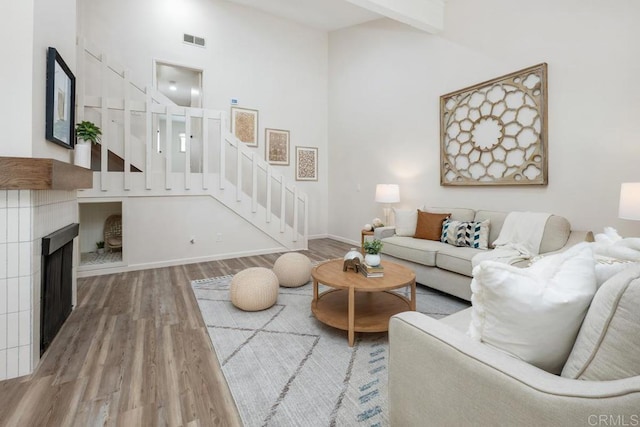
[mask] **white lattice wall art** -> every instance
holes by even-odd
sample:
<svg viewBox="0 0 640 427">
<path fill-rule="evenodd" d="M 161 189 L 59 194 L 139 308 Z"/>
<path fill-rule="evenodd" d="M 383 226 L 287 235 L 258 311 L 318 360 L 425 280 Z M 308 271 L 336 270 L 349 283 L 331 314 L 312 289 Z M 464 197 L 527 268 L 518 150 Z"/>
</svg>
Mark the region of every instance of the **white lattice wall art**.
<svg viewBox="0 0 640 427">
<path fill-rule="evenodd" d="M 520 71 L 441 96 L 440 100 L 441 114 L 441 185 L 547 185 L 547 64 L 543 63 Z"/>
</svg>

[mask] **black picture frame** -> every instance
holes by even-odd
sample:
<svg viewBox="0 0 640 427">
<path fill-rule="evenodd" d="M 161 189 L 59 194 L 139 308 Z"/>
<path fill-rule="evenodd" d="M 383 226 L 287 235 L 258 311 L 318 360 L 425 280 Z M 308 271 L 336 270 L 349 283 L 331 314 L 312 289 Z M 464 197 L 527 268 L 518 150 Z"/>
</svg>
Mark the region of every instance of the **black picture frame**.
<svg viewBox="0 0 640 427">
<path fill-rule="evenodd" d="M 75 77 L 56 49 L 50 46 L 47 51 L 46 96 L 46 124 L 45 135 L 46 139 L 68 149 L 73 149 L 75 140 Z"/>
</svg>

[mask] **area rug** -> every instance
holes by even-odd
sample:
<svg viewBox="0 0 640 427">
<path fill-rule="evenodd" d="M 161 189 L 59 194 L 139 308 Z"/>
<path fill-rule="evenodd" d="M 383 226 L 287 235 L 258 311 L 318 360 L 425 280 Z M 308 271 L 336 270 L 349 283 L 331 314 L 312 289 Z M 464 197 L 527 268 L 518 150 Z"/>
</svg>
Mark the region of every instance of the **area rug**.
<svg viewBox="0 0 640 427">
<path fill-rule="evenodd" d="M 311 282 L 299 288 L 280 288 L 277 304 L 261 312 L 245 312 L 234 307 L 230 302 L 229 287 L 232 275 L 191 282 L 192 286 L 217 356 L 245 426 L 388 426 L 387 395 L 388 333 L 357 333 L 354 347 L 348 347 L 347 333 L 322 324 L 313 317 L 310 307 L 313 289 Z M 418 285 L 417 294 L 417 310 L 435 318 L 439 318 L 468 307 L 468 303 Z"/>
</svg>

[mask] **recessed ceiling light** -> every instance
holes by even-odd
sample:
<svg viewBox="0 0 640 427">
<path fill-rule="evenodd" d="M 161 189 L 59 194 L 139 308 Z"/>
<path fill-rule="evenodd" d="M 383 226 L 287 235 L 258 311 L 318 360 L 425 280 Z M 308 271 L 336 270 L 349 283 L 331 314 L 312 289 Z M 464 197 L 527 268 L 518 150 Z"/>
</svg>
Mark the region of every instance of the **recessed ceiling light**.
<svg viewBox="0 0 640 427">
<path fill-rule="evenodd" d="M 191 90 L 191 94 L 194 95 L 199 95 L 199 90 L 195 88 L 192 88 Z"/>
<path fill-rule="evenodd" d="M 170 81 L 169 90 L 174 91 L 178 90 L 177 89 L 175 82 L 176 81 Z"/>
</svg>

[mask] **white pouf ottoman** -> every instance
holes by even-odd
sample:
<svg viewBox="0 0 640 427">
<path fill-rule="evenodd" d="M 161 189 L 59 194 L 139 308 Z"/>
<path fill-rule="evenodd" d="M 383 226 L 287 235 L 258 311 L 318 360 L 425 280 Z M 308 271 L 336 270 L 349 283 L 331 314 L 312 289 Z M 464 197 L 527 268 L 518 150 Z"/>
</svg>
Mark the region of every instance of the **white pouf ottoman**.
<svg viewBox="0 0 640 427">
<path fill-rule="evenodd" d="M 253 267 L 244 270 L 236 274 L 233 278 L 230 285 L 230 294 L 232 304 L 238 308 L 247 311 L 257 311 L 266 309 L 272 306 L 276 303 L 278 295 L 278 279 L 272 270 L 260 267 Z"/>
<path fill-rule="evenodd" d="M 309 282 L 311 275 L 311 262 L 307 256 L 296 252 L 291 252 L 282 255 L 277 259 L 274 265 L 273 270 L 278 278 L 280 286 L 287 287 L 299 287 Z"/>
</svg>

